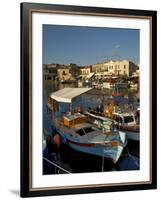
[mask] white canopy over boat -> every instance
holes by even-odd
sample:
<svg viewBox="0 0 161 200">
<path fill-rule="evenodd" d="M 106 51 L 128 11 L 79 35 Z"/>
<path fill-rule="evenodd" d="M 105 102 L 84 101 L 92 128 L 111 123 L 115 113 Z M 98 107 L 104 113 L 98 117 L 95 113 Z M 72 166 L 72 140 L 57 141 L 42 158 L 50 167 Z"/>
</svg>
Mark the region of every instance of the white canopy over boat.
<svg viewBox="0 0 161 200">
<path fill-rule="evenodd" d="M 93 88 L 64 88 L 55 92 L 51 93 L 50 97 L 55 100 L 59 102 L 70 103 L 72 102 L 72 99 L 76 97 L 81 95 L 82 94 L 87 92 Z"/>
</svg>

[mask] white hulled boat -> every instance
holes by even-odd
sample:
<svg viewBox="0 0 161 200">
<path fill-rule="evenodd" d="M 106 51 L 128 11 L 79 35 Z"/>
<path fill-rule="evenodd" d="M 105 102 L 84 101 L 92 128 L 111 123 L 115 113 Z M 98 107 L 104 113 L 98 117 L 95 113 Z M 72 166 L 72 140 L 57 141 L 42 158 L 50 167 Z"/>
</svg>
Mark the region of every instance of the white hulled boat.
<svg viewBox="0 0 161 200">
<path fill-rule="evenodd" d="M 111 124 L 107 125 L 102 129 L 97 128 L 94 124 L 90 123 L 85 115 L 80 113 L 81 109 L 85 109 L 85 105 L 81 105 L 81 95 L 92 89 L 90 88 L 65 88 L 51 94 L 49 98 L 49 102 L 48 106 L 52 111 L 52 120 L 57 131 L 61 135 L 62 141 L 72 148 L 78 151 L 98 156 L 104 157 L 111 160 L 116 163 L 120 157 L 126 142 L 126 137 L 125 133 L 117 130 L 112 130 Z"/>
<path fill-rule="evenodd" d="M 140 139 L 140 126 L 136 119 L 136 117 L 133 112 L 118 112 L 113 110 L 115 109 L 111 108 L 110 107 L 107 113 L 102 113 L 96 112 L 92 110 L 87 110 L 89 111 L 85 113 L 87 114 L 85 115 L 98 117 L 100 116 L 104 117 L 106 119 L 112 119 L 117 127 L 117 129 L 122 131 L 127 133 L 126 134 L 127 139 L 137 141 L 141 140 Z"/>
</svg>

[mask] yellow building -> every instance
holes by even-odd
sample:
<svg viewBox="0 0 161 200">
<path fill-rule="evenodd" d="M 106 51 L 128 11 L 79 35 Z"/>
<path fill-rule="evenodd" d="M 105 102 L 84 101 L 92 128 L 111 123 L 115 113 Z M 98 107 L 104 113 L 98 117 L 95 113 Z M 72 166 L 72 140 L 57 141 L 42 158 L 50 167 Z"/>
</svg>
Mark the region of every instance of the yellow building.
<svg viewBox="0 0 161 200">
<path fill-rule="evenodd" d="M 101 72 L 105 70 L 103 70 L 104 66 L 104 63 L 96 63 L 98 64 L 93 64 L 92 67 L 92 71 L 96 73 L 100 73 Z"/>
<path fill-rule="evenodd" d="M 87 67 L 82 67 L 78 68 L 80 69 L 80 74 L 83 75 L 89 75 L 91 72 L 91 67 L 89 66 Z"/>
<path fill-rule="evenodd" d="M 137 67 L 137 65 L 130 61 L 126 60 L 116 61 L 112 61 L 112 60 L 107 62 L 101 63 L 99 63 L 92 66 L 92 71 L 96 73 L 96 76 L 108 76 L 112 75 L 117 76 L 131 76 L 135 71 L 136 73 Z"/>
<path fill-rule="evenodd" d="M 71 73 L 70 74 L 70 69 L 68 68 L 60 68 L 62 69 L 58 69 L 57 72 L 58 79 L 62 82 L 65 81 L 69 81 L 74 80 L 74 79 Z"/>
</svg>

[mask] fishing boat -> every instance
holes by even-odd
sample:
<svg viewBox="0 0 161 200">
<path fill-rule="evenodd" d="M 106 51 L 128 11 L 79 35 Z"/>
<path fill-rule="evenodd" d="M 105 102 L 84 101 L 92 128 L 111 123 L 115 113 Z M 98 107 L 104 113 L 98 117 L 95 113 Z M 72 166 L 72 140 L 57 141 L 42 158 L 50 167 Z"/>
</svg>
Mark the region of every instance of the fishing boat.
<svg viewBox="0 0 161 200">
<path fill-rule="evenodd" d="M 87 117 L 84 113 L 86 109 L 86 105 L 82 103 L 82 95 L 87 92 L 91 90 L 91 88 L 65 88 L 50 94 L 49 99 L 48 105 L 52 112 L 52 121 L 57 131 L 60 135 L 62 139 L 62 142 L 70 146 L 74 150 L 106 158 L 110 160 L 114 163 L 118 161 L 121 155 L 126 142 L 126 135 L 124 132 L 113 130 L 111 124 L 106 124 L 102 129 L 97 127 L 89 121 L 88 121 Z"/>
<path fill-rule="evenodd" d="M 115 106 L 111 104 L 107 107 L 106 112 L 100 113 L 93 110 L 88 110 L 88 112 L 86 112 L 86 114 L 91 116 L 91 114 L 95 115 L 95 117 L 97 116 L 101 116 L 106 118 L 108 119 L 112 119 L 114 122 L 118 130 L 120 130 L 126 132 L 126 136 L 128 140 L 140 141 L 140 126 L 137 119 L 138 118 L 138 114 L 137 112 L 137 116 L 132 112 L 127 112 L 119 111 L 115 111 L 114 107 Z"/>
<path fill-rule="evenodd" d="M 121 113 L 117 112 L 114 112 L 113 115 L 113 119 L 116 123 L 117 126 L 119 130 L 125 131 L 127 136 L 127 139 L 132 140 L 139 141 L 140 139 L 140 126 L 141 125 L 137 124 L 135 116 L 133 112 L 129 113 L 125 112 Z"/>
</svg>

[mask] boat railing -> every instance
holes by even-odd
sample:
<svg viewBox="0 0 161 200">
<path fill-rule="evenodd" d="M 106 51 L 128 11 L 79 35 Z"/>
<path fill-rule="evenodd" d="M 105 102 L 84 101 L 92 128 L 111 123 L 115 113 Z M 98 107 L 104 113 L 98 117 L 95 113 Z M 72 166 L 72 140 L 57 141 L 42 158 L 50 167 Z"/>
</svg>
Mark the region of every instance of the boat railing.
<svg viewBox="0 0 161 200">
<path fill-rule="evenodd" d="M 57 164 L 51 161 L 45 157 L 43 157 L 44 160 L 53 166 L 57 169 L 62 171 L 68 174 L 71 174 L 71 172 L 70 172 Z"/>
<path fill-rule="evenodd" d="M 96 111 L 91 109 L 88 109 L 87 111 L 92 114 L 93 114 L 104 117 L 105 114 L 101 112 Z"/>
</svg>

